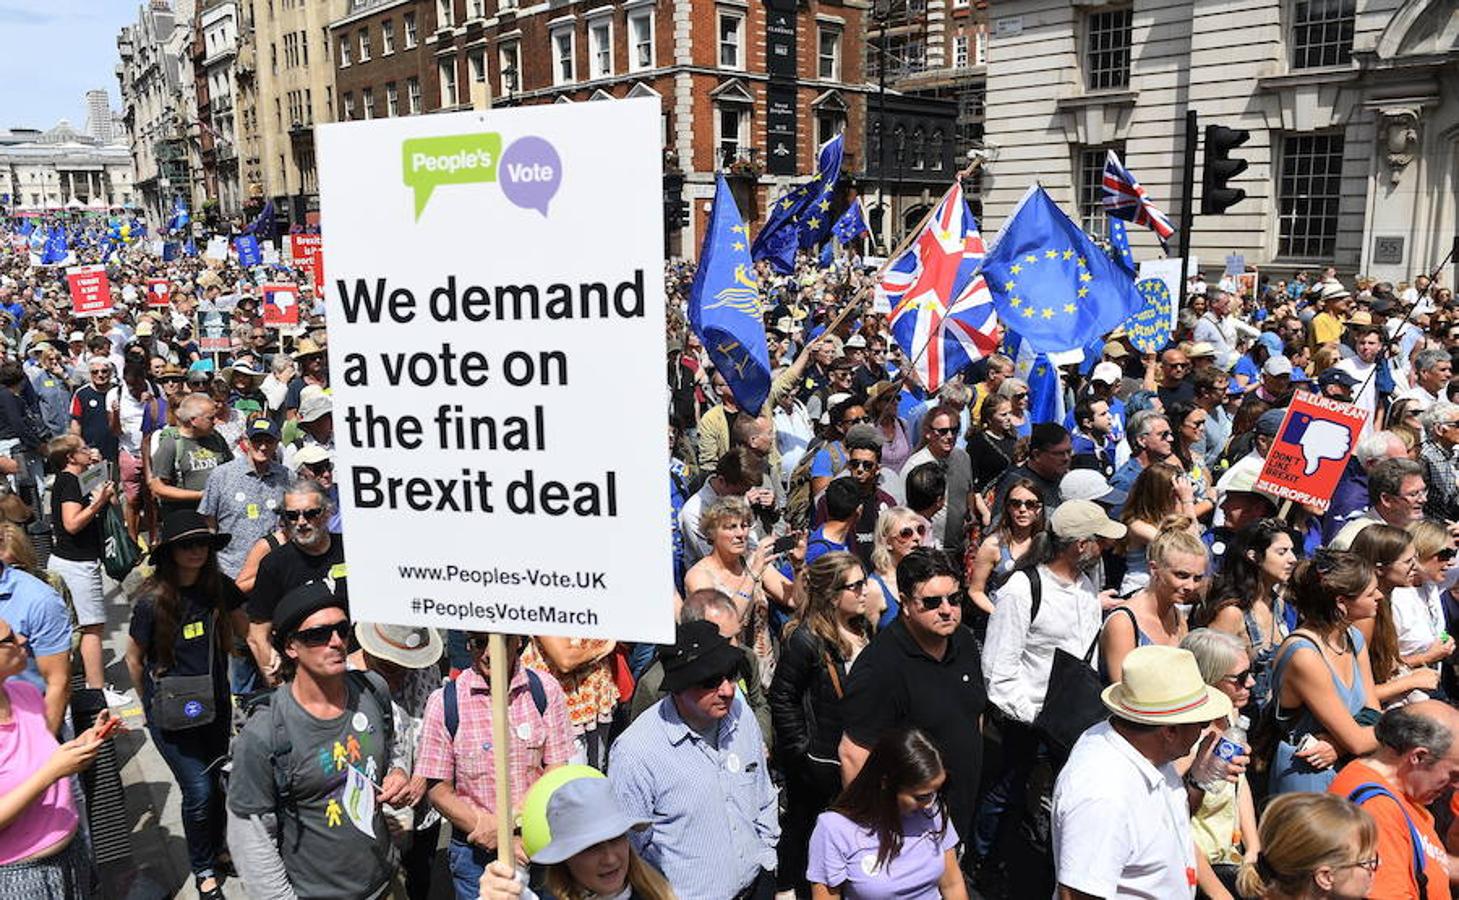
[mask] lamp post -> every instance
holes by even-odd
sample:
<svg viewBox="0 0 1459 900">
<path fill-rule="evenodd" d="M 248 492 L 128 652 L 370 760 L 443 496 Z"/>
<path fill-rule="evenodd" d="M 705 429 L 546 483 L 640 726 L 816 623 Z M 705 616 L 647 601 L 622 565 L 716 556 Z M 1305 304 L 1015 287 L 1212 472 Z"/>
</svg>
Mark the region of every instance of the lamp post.
<svg viewBox="0 0 1459 900">
<path fill-rule="evenodd" d="M 886 193 L 886 175 L 887 169 L 886 146 L 888 135 L 885 125 L 885 105 L 887 74 L 887 28 L 889 23 L 891 0 L 876 0 L 872 13 L 878 24 L 877 50 L 879 63 L 878 104 L 877 114 L 878 148 L 878 194 L 881 210 L 879 239 L 884 237 L 888 224 L 889 203 Z"/>
</svg>

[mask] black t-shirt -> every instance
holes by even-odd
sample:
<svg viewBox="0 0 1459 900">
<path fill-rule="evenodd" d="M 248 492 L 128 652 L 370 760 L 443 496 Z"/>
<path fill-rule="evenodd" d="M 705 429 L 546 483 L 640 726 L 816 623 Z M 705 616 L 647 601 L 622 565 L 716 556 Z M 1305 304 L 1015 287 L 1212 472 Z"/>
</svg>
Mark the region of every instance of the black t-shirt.
<svg viewBox="0 0 1459 900">
<path fill-rule="evenodd" d="M 250 617 L 257 621 L 272 621 L 274 611 L 280 599 L 292 589 L 313 580 L 324 580 L 329 583 L 336 597 L 347 604 L 346 570 L 342 535 L 332 533 L 330 547 L 326 552 L 317 556 L 306 554 L 291 541 L 267 554 L 260 563 L 254 588 L 248 600 L 247 611 Z"/>
<path fill-rule="evenodd" d="M 915 727 L 925 732 L 940 749 L 948 776 L 945 788 L 950 820 L 960 835 L 970 835 L 981 771 L 983 748 L 979 720 L 987 704 L 978 651 L 972 633 L 962 626 L 955 631 L 941 660 L 934 660 L 921 650 L 907 630 L 902 614 L 890 625 L 882 630 L 856 661 L 847 682 L 842 708 L 846 733 L 861 747 L 871 748 L 885 732 L 898 727 Z"/>
<path fill-rule="evenodd" d="M 217 603 L 197 585 L 180 588 L 179 596 L 182 613 L 176 624 L 177 630 L 173 644 L 174 662 L 164 675 L 194 676 L 208 673 L 209 640 L 215 636 Z M 155 637 L 156 619 L 156 600 L 154 595 L 145 592 L 135 602 L 129 630 L 129 636 L 145 649 L 145 673 L 142 691 L 144 702 L 149 702 L 153 689 L 153 671 L 160 665 Z M 212 663 L 215 691 L 221 709 L 227 709 L 229 701 L 228 657 L 225 651 L 214 646 Z M 244 597 L 230 578 L 222 577 L 219 581 L 224 606 L 231 612 L 244 604 Z"/>
<path fill-rule="evenodd" d="M 97 390 L 92 385 L 85 385 L 77 390 L 73 397 L 71 415 L 72 419 L 80 424 L 81 435 L 89 447 L 97 448 L 105 459 L 116 462 L 119 452 L 118 437 L 111 432 L 109 415 L 106 404 L 106 394 Z"/>
<path fill-rule="evenodd" d="M 1182 380 L 1172 388 L 1162 386 L 1158 388 L 1157 393 L 1163 408 L 1168 411 L 1172 404 L 1179 403 L 1193 404 L 1195 397 L 1195 386 L 1190 380 Z"/>
<path fill-rule="evenodd" d="M 62 506 L 65 502 L 76 502 L 84 507 L 90 504 L 91 495 L 83 495 L 78 475 L 63 470 L 55 478 L 52 490 L 52 511 L 54 544 L 52 551 L 53 555 L 70 561 L 95 561 L 100 559 L 102 550 L 101 513 L 94 517 L 85 527 L 75 534 L 68 532 L 63 525 Z"/>
</svg>

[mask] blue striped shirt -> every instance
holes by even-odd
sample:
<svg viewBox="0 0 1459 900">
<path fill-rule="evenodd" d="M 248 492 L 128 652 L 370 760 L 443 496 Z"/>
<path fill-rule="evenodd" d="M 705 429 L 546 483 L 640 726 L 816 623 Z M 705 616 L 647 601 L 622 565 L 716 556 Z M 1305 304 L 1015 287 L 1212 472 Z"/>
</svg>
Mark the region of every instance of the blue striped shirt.
<svg viewBox="0 0 1459 900">
<path fill-rule="evenodd" d="M 776 790 L 769 778 L 763 738 L 755 720 L 737 693 L 729 712 L 720 723 L 717 749 L 684 724 L 670 694 L 637 718 L 614 744 L 608 776 L 622 809 L 631 817 L 652 822 L 647 829 L 629 835 L 636 850 L 664 874 L 680 900 L 729 900 L 751 884 L 761 870 L 775 870 L 779 828 Z"/>
</svg>

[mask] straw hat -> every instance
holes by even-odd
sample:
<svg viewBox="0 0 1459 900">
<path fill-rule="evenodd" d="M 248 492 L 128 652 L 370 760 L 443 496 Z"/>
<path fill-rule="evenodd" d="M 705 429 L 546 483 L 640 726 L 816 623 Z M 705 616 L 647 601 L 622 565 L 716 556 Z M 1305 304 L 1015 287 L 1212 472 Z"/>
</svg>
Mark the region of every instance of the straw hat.
<svg viewBox="0 0 1459 900">
<path fill-rule="evenodd" d="M 357 622 L 354 627 L 354 633 L 361 647 L 373 657 L 386 660 L 407 669 L 424 669 L 438 662 L 443 652 L 443 643 L 439 634 L 435 629 L 430 628 L 367 622 Z"/>
<path fill-rule="evenodd" d="M 1227 716 L 1232 708 L 1231 700 L 1219 690 L 1206 684 L 1202 678 L 1195 657 L 1186 649 L 1152 644 L 1135 648 L 1125 657 L 1122 667 L 1123 680 L 1106 688 L 1101 695 L 1104 704 L 1115 716 L 1133 722 L 1157 725 L 1205 723 Z"/>
</svg>

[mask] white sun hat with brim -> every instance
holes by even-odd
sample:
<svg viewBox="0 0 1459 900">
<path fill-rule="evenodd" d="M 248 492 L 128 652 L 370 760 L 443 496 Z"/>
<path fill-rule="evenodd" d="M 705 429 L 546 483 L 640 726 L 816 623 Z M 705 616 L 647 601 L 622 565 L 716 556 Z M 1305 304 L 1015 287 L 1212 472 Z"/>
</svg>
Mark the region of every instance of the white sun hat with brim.
<svg viewBox="0 0 1459 900">
<path fill-rule="evenodd" d="M 1114 716 L 1132 722 L 1155 725 L 1171 725 L 1204 723 L 1227 717 L 1233 708 L 1228 695 L 1203 681 L 1194 655 L 1186 649 L 1152 644 L 1135 648 L 1125 656 L 1122 666 L 1122 680 L 1106 688 L 1100 698 Z"/>
</svg>

